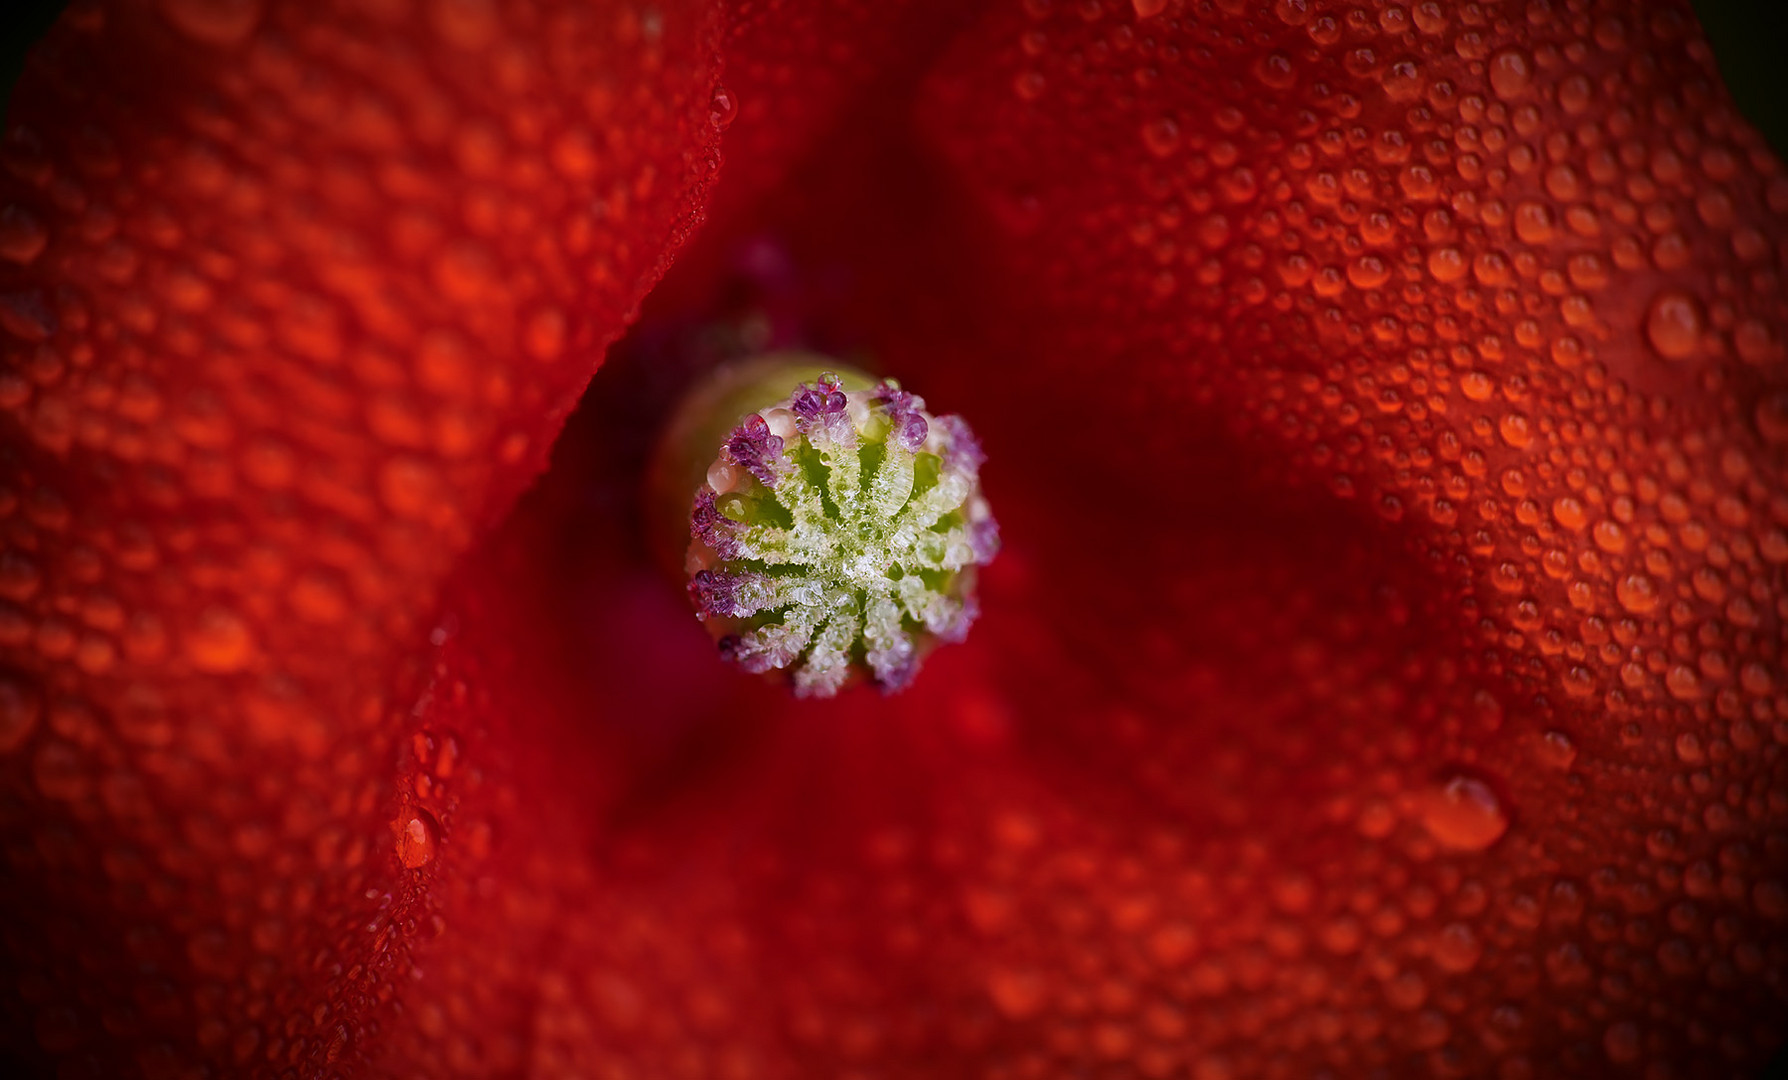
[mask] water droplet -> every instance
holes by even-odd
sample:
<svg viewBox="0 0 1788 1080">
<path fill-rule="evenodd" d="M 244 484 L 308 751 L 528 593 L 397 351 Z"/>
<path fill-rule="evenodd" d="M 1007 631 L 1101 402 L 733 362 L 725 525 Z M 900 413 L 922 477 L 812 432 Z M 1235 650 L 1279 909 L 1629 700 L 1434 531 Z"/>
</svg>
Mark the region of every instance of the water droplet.
<svg viewBox="0 0 1788 1080">
<path fill-rule="evenodd" d="M 1678 290 L 1667 290 L 1654 298 L 1647 310 L 1644 330 L 1647 339 L 1657 353 L 1666 360 L 1681 361 L 1693 357 L 1697 352 L 1704 323 L 1700 302 L 1688 293 Z"/>
<path fill-rule="evenodd" d="M 88 797 L 91 785 L 79 752 L 74 746 L 60 740 L 51 740 L 40 746 L 33 763 L 33 777 L 39 791 L 46 797 L 71 802 L 80 802 Z"/>
<path fill-rule="evenodd" d="M 1525 201 L 1517 205 L 1513 218 L 1516 235 L 1522 242 L 1530 244 L 1543 244 L 1552 239 L 1556 230 L 1556 219 L 1554 213 L 1546 204 L 1536 201 Z"/>
<path fill-rule="evenodd" d="M 1014 913 L 1012 897 L 1004 891 L 980 888 L 971 888 L 965 892 L 962 899 L 963 911 L 969 922 L 980 934 L 997 935 L 1005 931 L 1010 924 Z"/>
<path fill-rule="evenodd" d="M 1000 968 L 989 974 L 986 986 L 991 1000 L 1001 1014 L 1012 1020 L 1023 1020 L 1035 1016 L 1043 1006 L 1046 994 L 1046 986 L 1042 976 L 1033 971 Z"/>
<path fill-rule="evenodd" d="M 1619 554 L 1626 549 L 1627 541 L 1624 531 L 1618 523 L 1608 519 L 1603 519 L 1596 522 L 1592 529 L 1592 537 L 1596 545 L 1602 550 L 1611 554 Z"/>
<path fill-rule="evenodd" d="M 1532 432 L 1530 422 L 1524 414 L 1517 412 L 1505 413 L 1499 422 L 1499 431 L 1505 443 L 1516 449 L 1522 449 L 1529 445 L 1532 439 Z"/>
<path fill-rule="evenodd" d="M 1142 136 L 1145 145 L 1151 154 L 1158 158 L 1167 158 L 1179 149 L 1181 139 L 1179 127 L 1173 119 L 1166 117 L 1159 117 L 1143 125 Z"/>
<path fill-rule="evenodd" d="M 1479 851 L 1488 848 L 1505 834 L 1509 826 L 1508 817 L 1496 793 L 1484 781 L 1468 776 L 1456 775 L 1427 792 L 1422 802 L 1421 820 L 1430 835 L 1445 847 L 1461 851 Z"/>
<path fill-rule="evenodd" d="M 1138 18 L 1145 19 L 1154 17 L 1164 11 L 1168 5 L 1168 0 L 1132 0 L 1134 10 Z"/>
<path fill-rule="evenodd" d="M 1778 360 L 1782 357 L 1782 350 L 1768 324 L 1758 318 L 1746 318 L 1737 324 L 1733 331 L 1733 346 L 1740 358 L 1750 364 L 1762 366 Z"/>
<path fill-rule="evenodd" d="M 1665 682 L 1666 688 L 1674 698 L 1684 701 L 1691 701 L 1704 696 L 1700 678 L 1693 668 L 1682 664 L 1672 666 L 1666 674 Z"/>
<path fill-rule="evenodd" d="M 1577 748 L 1567 734 L 1561 731 L 1551 730 L 1543 733 L 1535 742 L 1536 756 L 1545 764 L 1558 770 L 1568 770 L 1575 762 L 1577 755 Z"/>
<path fill-rule="evenodd" d="M 433 816 L 426 811 L 418 808 L 401 815 L 394 824 L 397 856 L 406 869 L 419 869 L 432 861 L 436 855 L 438 827 Z"/>
<path fill-rule="evenodd" d="M 1356 820 L 1356 827 L 1361 835 L 1373 839 L 1381 839 L 1389 835 L 1395 827 L 1397 819 L 1396 812 L 1385 800 L 1374 799 L 1367 802 L 1362 808 Z"/>
<path fill-rule="evenodd" d="M 29 738 L 39 722 L 42 712 L 41 697 L 36 689 L 18 677 L 9 674 L 0 676 L 0 754 L 10 753 L 20 748 Z"/>
<path fill-rule="evenodd" d="M 161 0 L 159 7 L 162 16 L 179 32 L 203 44 L 221 47 L 235 46 L 246 40 L 260 20 L 262 9 L 262 0 Z"/>
<path fill-rule="evenodd" d="M 1424 79 L 1416 60 L 1405 58 L 1393 62 L 1385 70 L 1381 78 L 1381 83 L 1388 97 L 1394 101 L 1412 101 L 1420 97 L 1426 89 Z"/>
<path fill-rule="evenodd" d="M 429 520 L 446 505 L 442 492 L 443 484 L 438 470 L 426 460 L 409 456 L 400 456 L 382 463 L 377 477 L 380 496 L 387 508 L 397 515 L 418 520 Z"/>
<path fill-rule="evenodd" d="M 1276 0 L 1275 7 L 1275 13 L 1280 20 L 1288 25 L 1302 25 L 1310 17 L 1309 0 Z"/>
<path fill-rule="evenodd" d="M 1461 373 L 1459 383 L 1461 392 L 1470 400 L 1477 402 L 1487 401 L 1493 396 L 1495 389 L 1495 381 L 1484 372 L 1472 370 Z"/>
<path fill-rule="evenodd" d="M 463 49 L 473 50 L 487 45 L 499 27 L 494 0 L 435 0 L 429 12 L 431 24 L 437 33 L 450 44 Z"/>
<path fill-rule="evenodd" d="M 1193 955 L 1197 948 L 1198 939 L 1195 931 L 1184 922 L 1174 921 L 1162 926 L 1149 936 L 1146 946 L 1151 957 L 1163 968 L 1172 968 L 1182 964 Z"/>
<path fill-rule="evenodd" d="M 1468 925 L 1461 923 L 1451 923 L 1443 929 L 1435 943 L 1434 959 L 1442 969 L 1456 974 L 1466 972 L 1475 967 L 1483 953 L 1482 943 Z"/>
<path fill-rule="evenodd" d="M 44 342 L 56 331 L 56 321 L 41 291 L 33 291 L 0 295 L 0 328 L 26 342 Z"/>
<path fill-rule="evenodd" d="M 48 242 L 48 231 L 39 219 L 21 206 L 10 204 L 0 210 L 0 258 L 23 265 L 31 263 L 41 254 Z"/>
<path fill-rule="evenodd" d="M 1580 500 L 1573 496 L 1559 496 L 1553 503 L 1553 518 L 1563 527 L 1572 531 L 1581 531 L 1587 524 L 1587 512 Z"/>
<path fill-rule="evenodd" d="M 223 608 L 213 607 L 204 611 L 185 640 L 188 658 L 199 671 L 217 674 L 239 671 L 248 666 L 254 655 L 254 642 L 248 627 L 236 613 Z"/>
<path fill-rule="evenodd" d="M 1778 445 L 1788 443 L 1788 391 L 1778 391 L 1762 397 L 1756 404 L 1753 416 L 1759 433 L 1765 441 Z"/>
<path fill-rule="evenodd" d="M 1430 254 L 1428 261 L 1429 272 L 1438 282 L 1449 283 L 1460 279 L 1469 271 L 1469 264 L 1462 253 L 1456 248 L 1444 247 L 1436 250 Z"/>
<path fill-rule="evenodd" d="M 558 359 L 563 353 L 566 341 L 567 323 L 563 312 L 557 308 L 550 307 L 537 310 L 527 321 L 523 335 L 524 350 L 535 360 L 546 362 Z"/>
<path fill-rule="evenodd" d="M 1383 259 L 1372 255 L 1367 255 L 1354 260 L 1348 266 L 1347 275 L 1350 282 L 1357 288 L 1365 290 L 1373 290 L 1379 288 L 1389 279 L 1390 270 Z"/>
<path fill-rule="evenodd" d="M 711 93 L 709 118 L 712 125 L 718 130 L 725 131 L 736 118 L 738 110 L 737 98 L 723 86 L 717 84 Z"/>
<path fill-rule="evenodd" d="M 1531 84 L 1533 76 L 1533 62 L 1525 52 L 1513 48 L 1500 51 L 1491 57 L 1488 63 L 1489 81 L 1494 92 L 1503 99 L 1513 99 L 1525 93 Z"/>
<path fill-rule="evenodd" d="M 1257 61 L 1253 66 L 1252 71 L 1257 80 L 1267 87 L 1278 90 L 1288 89 L 1297 82 L 1297 72 L 1289 57 L 1284 52 L 1273 52 Z"/>
<path fill-rule="evenodd" d="M 1605 1032 L 1603 1042 L 1604 1048 L 1610 1060 L 1622 1064 L 1630 1064 L 1640 1060 L 1642 1049 L 1641 1033 L 1637 1025 L 1630 1021 L 1620 1021 L 1609 1026 Z"/>
<path fill-rule="evenodd" d="M 1655 610 L 1659 602 L 1659 595 L 1655 584 L 1648 576 L 1641 574 L 1630 574 L 1622 577 L 1616 584 L 1616 597 L 1625 609 L 1635 614 L 1645 614 Z"/>
</svg>

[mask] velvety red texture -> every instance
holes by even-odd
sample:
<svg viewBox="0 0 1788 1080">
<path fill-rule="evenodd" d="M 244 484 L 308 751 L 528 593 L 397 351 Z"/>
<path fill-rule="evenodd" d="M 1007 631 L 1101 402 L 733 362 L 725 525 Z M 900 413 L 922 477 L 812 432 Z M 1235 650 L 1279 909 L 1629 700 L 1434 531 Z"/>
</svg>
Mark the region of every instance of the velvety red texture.
<svg viewBox="0 0 1788 1080">
<path fill-rule="evenodd" d="M 0 833 L 8 862 L 4 1047 L 22 1067 L 63 1075 L 786 1077 L 1746 1074 L 1780 1046 L 1788 952 L 1788 709 L 1781 656 L 1788 515 L 1782 225 L 1788 178 L 1729 105 L 1684 4 L 1190 3 L 580 5 L 386 1 L 326 6 L 174 1 L 74 7 L 40 47 L 15 97 L 0 183 L 4 553 L 0 553 Z M 798 343 L 874 366 L 975 425 L 1007 548 L 982 579 L 983 621 L 902 695 L 804 703 L 726 668 L 645 545 L 639 485 L 658 423 L 690 378 L 737 351 Z"/>
</svg>

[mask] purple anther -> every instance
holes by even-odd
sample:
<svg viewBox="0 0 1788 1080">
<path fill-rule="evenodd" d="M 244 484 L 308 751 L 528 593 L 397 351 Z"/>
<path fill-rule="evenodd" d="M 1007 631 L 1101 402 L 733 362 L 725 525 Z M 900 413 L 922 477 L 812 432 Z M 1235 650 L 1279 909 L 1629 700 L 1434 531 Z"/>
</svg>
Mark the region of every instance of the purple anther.
<svg viewBox="0 0 1788 1080">
<path fill-rule="evenodd" d="M 696 573 L 689 582 L 688 591 L 701 617 L 729 618 L 739 616 L 739 594 L 741 587 L 748 582 L 748 576 L 709 569 L 704 569 Z"/>
<path fill-rule="evenodd" d="M 688 598 L 696 603 L 696 611 L 704 619 L 730 619 L 738 596 L 738 578 L 721 570 L 697 570 L 695 577 L 688 579 Z"/>
<path fill-rule="evenodd" d="M 908 645 L 904 648 L 892 648 L 885 650 L 872 650 L 866 657 L 871 666 L 875 682 L 884 693 L 893 693 L 904 689 L 912 682 L 919 669 L 919 662 L 913 649 Z"/>
<path fill-rule="evenodd" d="M 958 416 L 951 414 L 936 419 L 943 433 L 943 455 L 946 465 L 965 472 L 977 472 L 986 459 L 985 453 L 967 424 Z"/>
<path fill-rule="evenodd" d="M 744 671 L 754 674 L 761 674 L 786 664 L 787 660 L 777 663 L 780 658 L 774 649 L 767 647 L 756 632 L 746 635 L 728 634 L 718 640 L 717 645 L 719 653 L 723 660 L 736 664 Z"/>
<path fill-rule="evenodd" d="M 887 383 L 883 383 L 877 392 L 875 402 L 887 412 L 891 426 L 890 438 L 900 447 L 910 452 L 916 452 L 924 442 L 929 432 L 928 422 L 922 412 L 922 400 L 912 394 Z"/>
<path fill-rule="evenodd" d="M 990 562 L 1000 549 L 1000 536 L 997 523 L 992 517 L 985 517 L 970 524 L 968 532 L 968 542 L 973 553 L 975 565 L 984 565 Z"/>
<path fill-rule="evenodd" d="M 692 507 L 690 523 L 691 536 L 724 559 L 738 558 L 742 551 L 742 542 L 739 535 L 744 525 L 727 517 L 718 510 L 716 492 L 704 485 L 697 493 Z"/>
<path fill-rule="evenodd" d="M 800 385 L 792 398 L 790 408 L 798 416 L 797 425 L 802 432 L 809 432 L 816 426 L 822 427 L 836 438 L 841 437 L 848 422 L 846 410 L 847 402 L 845 394 L 840 390 L 837 376 L 824 372 L 814 386 Z"/>
<path fill-rule="evenodd" d="M 746 469 L 766 487 L 773 487 L 780 471 L 783 446 L 782 438 L 771 433 L 768 424 L 761 415 L 754 413 L 747 416 L 732 433 L 725 445 L 726 452 L 736 464 Z"/>
<path fill-rule="evenodd" d="M 937 617 L 927 619 L 928 628 L 943 642 L 958 643 L 964 640 L 980 612 L 978 598 L 971 594 L 964 597 L 959 605 L 951 605 L 948 610 L 939 612 Z"/>
</svg>

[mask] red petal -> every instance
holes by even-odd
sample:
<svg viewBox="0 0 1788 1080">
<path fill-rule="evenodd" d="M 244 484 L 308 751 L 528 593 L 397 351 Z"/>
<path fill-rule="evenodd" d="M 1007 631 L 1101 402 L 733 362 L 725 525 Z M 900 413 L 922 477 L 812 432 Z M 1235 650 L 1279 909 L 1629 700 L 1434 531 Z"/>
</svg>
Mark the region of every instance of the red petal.
<svg viewBox="0 0 1788 1080">
<path fill-rule="evenodd" d="M 964 178 L 1007 227 L 1019 309 L 1041 325 L 1038 408 L 1137 435 L 1077 448 L 1137 483 L 1146 540 L 1067 537 L 1042 571 L 1058 579 L 1112 551 L 1150 571 L 1148 591 L 1102 582 L 1129 631 L 1114 648 L 1150 760 L 1131 767 L 1195 820 L 1202 807 L 1237 831 L 1200 849 L 1198 874 L 1226 883 L 1237 907 L 1201 918 L 1205 959 L 1163 963 L 1141 990 L 1191 1014 L 1195 1045 L 1243 1073 L 1423 1061 L 1427 1069 L 1524 1075 L 1562 1057 L 1572 1073 L 1645 1062 L 1753 1067 L 1779 1043 L 1788 832 L 1781 680 L 1782 565 L 1787 559 L 1780 214 L 1788 199 L 1779 165 L 1729 105 L 1685 5 L 1585 12 L 1578 6 L 1411 5 L 1369 11 L 1300 3 L 1187 6 L 1038 4 L 985 21 L 934 84 L 934 128 Z M 1262 505 L 1266 487 L 1305 494 L 1290 543 Z M 1252 728 L 1225 739 L 1210 736 L 1237 696 Z M 1149 875 L 1142 893 L 1172 909 L 1170 879 Z M 1228 774 L 1170 749 L 1207 743 Z M 1199 1004 L 1204 985 L 1230 987 L 1219 1010 Z M 1255 642 L 1259 659 L 1232 658 L 1236 638 Z"/>
<path fill-rule="evenodd" d="M 713 156 L 711 26 L 685 4 L 636 9 L 478 2 L 264 5 L 169 0 L 154 4 L 76 5 L 38 48 L 12 100 L 0 193 L 0 323 L 6 420 L 3 714 L 9 970 L 5 1038 L 70 1075 L 164 1074 L 198 1061 L 228 1072 L 345 1069 L 374 1047 L 402 985 L 435 839 L 392 790 L 403 721 L 419 682 L 401 668 L 423 635 L 441 577 L 530 477 L 601 356 L 695 220 Z"/>
</svg>

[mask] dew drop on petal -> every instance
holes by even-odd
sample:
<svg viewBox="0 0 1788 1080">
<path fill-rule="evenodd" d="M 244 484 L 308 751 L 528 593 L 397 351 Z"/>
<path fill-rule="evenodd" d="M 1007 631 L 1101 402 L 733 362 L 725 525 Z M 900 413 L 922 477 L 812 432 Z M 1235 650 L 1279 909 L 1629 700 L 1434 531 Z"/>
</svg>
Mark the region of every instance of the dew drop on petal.
<svg viewBox="0 0 1788 1080">
<path fill-rule="evenodd" d="M 1648 307 L 1644 329 L 1647 340 L 1660 357 L 1673 362 L 1692 358 L 1697 352 L 1704 322 L 1700 303 L 1691 295 L 1680 290 L 1667 290 L 1654 298 Z"/>
<path fill-rule="evenodd" d="M 160 0 L 159 9 L 166 21 L 178 31 L 193 40 L 206 45 L 228 47 L 241 43 L 252 33 L 262 14 L 262 0 Z"/>
<path fill-rule="evenodd" d="M 1764 396 L 1757 403 L 1754 410 L 1754 420 L 1759 433 L 1765 441 L 1777 445 L 1788 444 L 1788 391 L 1779 391 Z"/>
<path fill-rule="evenodd" d="M 1531 443 L 1533 434 L 1529 419 L 1523 413 L 1511 412 L 1504 415 L 1499 422 L 1498 429 L 1505 443 L 1516 449 L 1523 449 Z"/>
<path fill-rule="evenodd" d="M 432 861 L 436 855 L 438 827 L 430 813 L 421 809 L 412 809 L 399 817 L 394 826 L 396 837 L 396 852 L 401 863 L 408 869 L 419 869 Z"/>
<path fill-rule="evenodd" d="M 1541 763 L 1558 770 L 1568 770 L 1575 762 L 1578 751 L 1574 743 L 1566 733 L 1555 730 L 1549 730 L 1540 735 L 1535 742 L 1535 753 Z"/>
<path fill-rule="evenodd" d="M 48 242 L 48 231 L 39 219 L 29 211 L 19 205 L 8 205 L 0 209 L 0 258 L 22 265 L 30 264 L 41 254 Z"/>
<path fill-rule="evenodd" d="M 996 1009 L 1010 1020 L 1023 1020 L 1035 1016 L 1044 1005 L 1046 989 L 1043 978 L 1035 971 L 1001 968 L 993 971 L 988 977 L 986 985 L 990 997 Z"/>
<path fill-rule="evenodd" d="M 736 118 L 738 111 L 737 98 L 723 86 L 716 85 L 711 95 L 709 118 L 712 125 L 718 130 L 725 131 Z"/>
<path fill-rule="evenodd" d="M 1630 1064 L 1639 1061 L 1642 1051 L 1641 1034 L 1637 1025 L 1630 1021 L 1621 1021 L 1611 1025 L 1606 1029 L 1603 1040 L 1604 1049 L 1611 1061 L 1621 1064 Z"/>
<path fill-rule="evenodd" d="M 253 657 L 254 645 L 249 628 L 235 612 L 214 606 L 202 613 L 186 639 L 187 656 L 194 666 L 204 672 L 218 674 L 237 671 L 247 666 Z"/>
<path fill-rule="evenodd" d="M 1476 966 L 1483 953 L 1483 944 L 1470 927 L 1463 923 L 1452 923 L 1445 927 L 1438 936 L 1433 953 L 1436 963 L 1444 970 L 1457 974 L 1469 971 Z"/>
<path fill-rule="evenodd" d="M 1624 608 L 1633 614 L 1645 614 L 1655 609 L 1660 601 L 1656 584 L 1648 577 L 1642 574 L 1630 574 L 1621 578 L 1616 585 L 1616 597 Z"/>
<path fill-rule="evenodd" d="M 1506 49 L 1489 58 L 1489 78 L 1493 91 L 1502 99 L 1511 99 L 1524 94 L 1531 84 L 1533 76 L 1533 62 L 1526 53 L 1518 49 Z"/>
<path fill-rule="evenodd" d="M 1498 796 L 1486 783 L 1470 776 L 1455 775 L 1425 793 L 1421 806 L 1421 821 L 1431 836 L 1446 848 L 1462 851 L 1478 851 L 1486 849 L 1505 834 L 1509 826 L 1508 816 Z"/>
<path fill-rule="evenodd" d="M 0 673 L 0 754 L 10 753 L 22 746 L 31 735 L 39 722 L 42 710 L 41 698 L 35 689 L 15 676 Z"/>
</svg>

